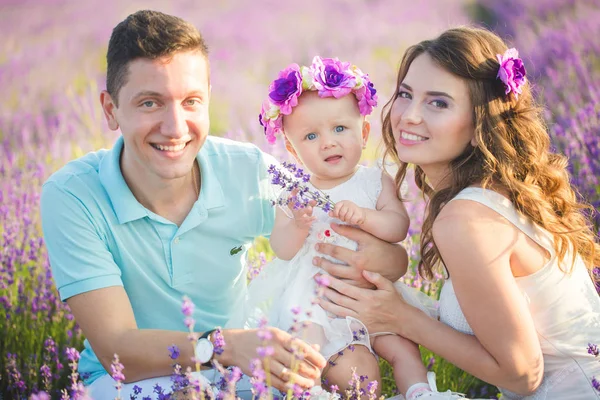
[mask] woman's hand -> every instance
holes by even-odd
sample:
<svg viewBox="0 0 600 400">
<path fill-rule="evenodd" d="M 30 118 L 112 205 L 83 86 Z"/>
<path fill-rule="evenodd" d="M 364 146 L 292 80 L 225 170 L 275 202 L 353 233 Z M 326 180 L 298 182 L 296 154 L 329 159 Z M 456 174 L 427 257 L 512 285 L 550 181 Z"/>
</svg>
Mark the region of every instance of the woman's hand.
<svg viewBox="0 0 600 400">
<path fill-rule="evenodd" d="M 402 328 L 409 319 L 408 314 L 413 315 L 412 313 L 419 310 L 407 304 L 395 288 L 392 282 L 378 273 L 365 271 L 361 274 L 371 285 L 376 286 L 374 290 L 357 287 L 334 277 L 328 277 L 329 283 L 324 293 L 324 299 L 319 300 L 321 306 L 326 310 L 340 317 L 349 316 L 360 320 L 367 328 L 370 333 L 381 332 L 390 332 L 403 335 Z"/>
<path fill-rule="evenodd" d="M 324 242 L 317 245 L 317 251 L 323 254 L 328 255 L 345 263 L 346 265 L 336 264 L 321 257 L 316 257 L 313 261 L 314 265 L 321 267 L 330 274 L 354 286 L 366 288 L 374 288 L 373 284 L 364 278 L 362 272 L 368 268 L 369 271 L 379 273 L 389 280 L 395 281 L 405 274 L 408 263 L 407 251 L 400 244 L 391 244 L 357 228 L 345 225 L 331 224 L 331 228 L 337 233 L 357 242 L 358 246 L 356 251 Z"/>
</svg>

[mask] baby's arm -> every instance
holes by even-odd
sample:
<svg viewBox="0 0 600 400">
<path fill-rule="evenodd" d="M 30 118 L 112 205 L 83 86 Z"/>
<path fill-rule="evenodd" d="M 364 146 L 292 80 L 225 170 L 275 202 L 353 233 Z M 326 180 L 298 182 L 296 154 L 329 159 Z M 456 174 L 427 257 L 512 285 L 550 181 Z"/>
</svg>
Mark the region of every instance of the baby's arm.
<svg viewBox="0 0 600 400">
<path fill-rule="evenodd" d="M 384 172 L 381 177 L 382 181 L 382 189 L 376 205 L 376 210 L 359 207 L 355 204 L 349 201 L 343 201 L 337 202 L 335 207 L 330 215 L 344 222 L 358 226 L 365 231 L 383 240 L 393 243 L 400 242 L 406 238 L 410 221 L 405 207 L 398 197 L 394 182 L 390 175 Z"/>
<path fill-rule="evenodd" d="M 310 204 L 307 208 L 295 209 L 289 205 L 289 207 L 294 217 L 290 218 L 281 208 L 277 207 L 274 225 L 270 238 L 270 244 L 277 257 L 283 260 L 290 260 L 295 256 L 302 246 L 309 233 L 310 226 L 315 219 L 313 215 L 313 208 Z"/>
</svg>

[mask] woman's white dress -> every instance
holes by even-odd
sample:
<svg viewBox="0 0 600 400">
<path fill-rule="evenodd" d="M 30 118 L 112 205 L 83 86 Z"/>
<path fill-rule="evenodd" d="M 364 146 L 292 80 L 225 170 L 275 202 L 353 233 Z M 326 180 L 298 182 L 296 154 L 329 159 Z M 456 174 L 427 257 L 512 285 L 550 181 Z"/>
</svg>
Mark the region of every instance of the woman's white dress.
<svg viewBox="0 0 600 400">
<path fill-rule="evenodd" d="M 600 398 L 600 394 L 592 386 L 592 377 L 600 378 L 600 359 L 588 354 L 587 347 L 590 342 L 600 345 L 600 299 L 582 259 L 577 256 L 572 273 L 566 274 L 558 267 L 571 265 L 571 256 L 567 255 L 560 266 L 552 245 L 553 239 L 549 233 L 535 225 L 519 214 L 509 200 L 496 192 L 479 188 L 467 188 L 460 192 L 453 200 L 468 200 L 480 203 L 490 208 L 505 218 L 538 244 L 549 252 L 551 259 L 542 269 L 528 276 L 515 278 L 518 286 L 527 302 L 536 328 L 544 359 L 544 380 L 534 395 L 523 397 L 500 388 L 504 399 L 550 400 L 555 399 L 583 400 Z M 440 321 L 463 333 L 473 334 L 459 304 L 451 279 L 447 279 L 441 290 L 439 304 Z"/>
</svg>

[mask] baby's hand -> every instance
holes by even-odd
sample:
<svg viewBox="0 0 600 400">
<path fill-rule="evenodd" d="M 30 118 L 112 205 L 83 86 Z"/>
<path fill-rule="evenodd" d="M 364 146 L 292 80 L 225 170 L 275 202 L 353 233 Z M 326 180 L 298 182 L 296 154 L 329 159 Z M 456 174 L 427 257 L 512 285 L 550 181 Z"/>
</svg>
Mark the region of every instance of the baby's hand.
<svg viewBox="0 0 600 400">
<path fill-rule="evenodd" d="M 366 213 L 364 208 L 358 206 L 354 203 L 350 201 L 340 201 L 336 203 L 334 208 L 329 215 L 334 218 L 337 218 L 342 221 L 348 224 L 355 225 L 361 225 L 365 222 L 366 218 Z"/>
<path fill-rule="evenodd" d="M 316 204 L 315 200 L 311 200 L 307 206 L 299 208 L 295 206 L 295 196 L 296 194 L 294 190 L 289 197 L 287 205 L 291 212 L 295 221 L 296 225 L 299 229 L 309 229 L 316 218 L 313 214 L 313 208 Z"/>
</svg>

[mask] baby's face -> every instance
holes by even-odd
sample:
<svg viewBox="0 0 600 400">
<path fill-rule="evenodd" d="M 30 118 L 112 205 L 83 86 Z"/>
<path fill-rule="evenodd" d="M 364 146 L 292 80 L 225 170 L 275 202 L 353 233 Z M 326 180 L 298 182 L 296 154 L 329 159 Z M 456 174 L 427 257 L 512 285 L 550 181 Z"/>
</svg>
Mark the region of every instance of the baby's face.
<svg viewBox="0 0 600 400">
<path fill-rule="evenodd" d="M 287 148 L 304 166 L 312 175 L 311 182 L 319 188 L 325 189 L 333 187 L 347 180 L 355 171 L 368 137 L 370 125 L 360 113 L 355 95 L 350 94 L 338 99 L 332 97 L 320 98 L 316 91 L 304 92 L 300 97 L 298 105 L 292 109 L 292 113 L 283 117 L 283 127 L 287 141 Z"/>
</svg>

